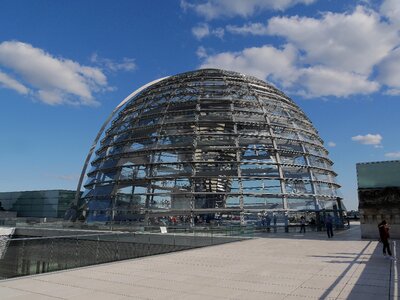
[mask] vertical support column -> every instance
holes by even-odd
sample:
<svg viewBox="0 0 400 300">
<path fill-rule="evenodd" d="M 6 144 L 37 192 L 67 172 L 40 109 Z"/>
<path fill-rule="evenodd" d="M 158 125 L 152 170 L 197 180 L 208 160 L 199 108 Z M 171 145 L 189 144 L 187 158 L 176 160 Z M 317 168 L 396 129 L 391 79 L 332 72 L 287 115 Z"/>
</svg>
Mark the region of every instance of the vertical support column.
<svg viewBox="0 0 400 300">
<path fill-rule="evenodd" d="M 315 182 L 316 180 L 309 160 L 309 156 L 308 153 L 307 153 L 303 143 L 301 143 L 303 153 L 306 163 L 308 171 L 310 175 L 310 178 L 313 196 L 314 202 L 314 207 L 315 211 L 319 211 L 319 206 L 318 201 L 315 195 L 316 195 L 316 187 Z"/>
<path fill-rule="evenodd" d="M 195 125 L 194 129 L 195 139 L 193 140 L 192 151 L 192 161 L 191 166 L 192 172 L 191 181 L 191 189 L 190 210 L 190 223 L 193 228 L 195 225 L 195 216 L 194 212 L 195 208 L 195 196 L 196 188 L 195 190 L 196 178 L 196 166 L 197 160 L 196 153 L 199 136 L 199 116 L 201 108 L 200 107 L 200 97 L 198 97 L 197 100 L 196 104 L 195 119 Z"/>
<path fill-rule="evenodd" d="M 284 179 L 283 169 L 282 169 L 280 157 L 275 137 L 268 114 L 268 112 L 256 93 L 253 94 L 257 100 L 259 105 L 263 112 L 264 117 L 266 121 L 268 127 L 268 131 L 272 142 L 273 147 L 276 160 L 281 188 L 281 192 L 283 196 L 283 209 L 286 211 L 288 208 L 287 202 L 286 189 Z"/>
<path fill-rule="evenodd" d="M 239 187 L 239 197 L 240 217 L 240 221 L 243 226 L 244 222 L 244 204 L 243 191 L 243 187 L 240 161 L 241 163 L 241 150 L 239 142 L 239 136 L 237 128 L 237 123 L 234 114 L 234 104 L 232 100 L 230 107 L 230 110 L 232 115 L 232 119 L 234 123 L 234 129 L 233 127 L 235 140 L 236 154 L 236 159 L 237 171 Z"/>
</svg>

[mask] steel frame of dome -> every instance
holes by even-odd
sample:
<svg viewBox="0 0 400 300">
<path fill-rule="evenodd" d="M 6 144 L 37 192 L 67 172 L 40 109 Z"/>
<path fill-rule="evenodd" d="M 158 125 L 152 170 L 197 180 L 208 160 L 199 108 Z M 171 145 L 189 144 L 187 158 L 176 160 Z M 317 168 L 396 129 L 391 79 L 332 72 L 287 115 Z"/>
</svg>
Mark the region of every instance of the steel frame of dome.
<svg viewBox="0 0 400 300">
<path fill-rule="evenodd" d="M 87 174 L 86 189 L 80 200 L 80 206 L 88 211 L 89 220 L 150 222 L 151 218 L 163 216 L 189 216 L 192 224 L 196 215 L 212 216 L 230 213 L 240 215 L 242 222 L 246 213 L 263 213 L 270 212 L 285 213 L 298 212 L 342 211 L 341 200 L 337 193 L 339 186 L 335 181 L 336 174 L 332 169 L 332 163 L 318 133 L 302 110 L 288 97 L 271 85 L 253 77 L 234 72 L 215 69 L 202 69 L 156 80 L 138 89 L 117 106 L 103 125 L 88 154 L 77 189 L 77 198 L 81 190 L 82 181 L 93 152 L 97 145 L 96 158 L 91 161 L 92 168 Z"/>
</svg>

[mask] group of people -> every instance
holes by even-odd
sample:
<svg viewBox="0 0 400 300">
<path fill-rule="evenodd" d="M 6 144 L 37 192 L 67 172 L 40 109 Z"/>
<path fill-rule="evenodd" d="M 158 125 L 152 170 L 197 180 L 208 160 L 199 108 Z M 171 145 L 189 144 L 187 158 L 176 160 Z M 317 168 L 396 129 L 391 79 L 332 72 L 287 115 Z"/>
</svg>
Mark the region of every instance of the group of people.
<svg viewBox="0 0 400 300">
<path fill-rule="evenodd" d="M 334 234 L 333 233 L 333 219 L 331 215 L 329 213 L 326 217 L 324 222 L 326 229 L 328 237 L 328 238 L 332 238 Z M 300 233 L 305 233 L 306 231 L 306 220 L 304 216 L 303 215 L 300 219 Z M 312 218 L 312 223 L 310 220 L 310 225 L 315 226 L 315 222 Z"/>
</svg>

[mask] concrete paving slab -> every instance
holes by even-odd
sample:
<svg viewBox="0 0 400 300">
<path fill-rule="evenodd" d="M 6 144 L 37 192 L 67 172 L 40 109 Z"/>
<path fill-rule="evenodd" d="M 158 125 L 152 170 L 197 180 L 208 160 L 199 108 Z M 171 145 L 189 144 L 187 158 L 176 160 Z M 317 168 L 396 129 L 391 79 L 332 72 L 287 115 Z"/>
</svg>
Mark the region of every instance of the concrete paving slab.
<svg viewBox="0 0 400 300">
<path fill-rule="evenodd" d="M 3 286 L 0 287 L 0 292 L 1 298 L 8 298 L 24 296 L 27 297 L 28 294 L 29 296 L 29 293 L 15 288 Z"/>
</svg>

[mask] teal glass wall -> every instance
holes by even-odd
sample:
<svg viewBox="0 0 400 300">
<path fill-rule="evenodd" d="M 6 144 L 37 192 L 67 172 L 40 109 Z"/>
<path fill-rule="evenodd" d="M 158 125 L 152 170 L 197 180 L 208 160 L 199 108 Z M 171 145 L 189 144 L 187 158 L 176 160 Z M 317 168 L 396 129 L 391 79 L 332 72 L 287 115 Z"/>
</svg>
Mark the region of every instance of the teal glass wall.
<svg viewBox="0 0 400 300">
<path fill-rule="evenodd" d="M 33 191 L 11 192 L 6 192 L 0 193 L 0 198 L 2 209 L 9 211 L 13 211 L 17 212 L 17 217 L 35 217 L 42 218 L 46 217 L 51 218 L 62 218 L 69 207 L 75 196 L 75 191 L 61 190 L 45 190 L 41 191 Z"/>
<path fill-rule="evenodd" d="M 384 161 L 382 162 L 360 163 L 356 165 L 357 171 L 358 189 L 373 188 L 400 187 L 400 161 Z"/>
</svg>

